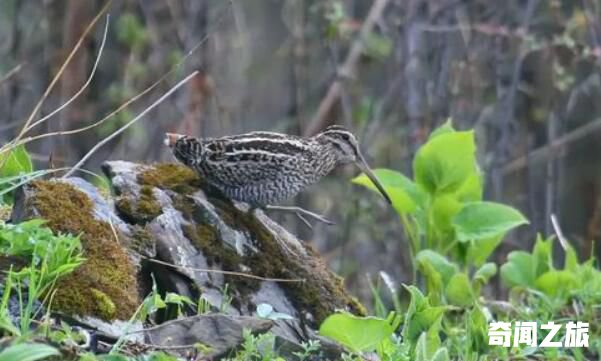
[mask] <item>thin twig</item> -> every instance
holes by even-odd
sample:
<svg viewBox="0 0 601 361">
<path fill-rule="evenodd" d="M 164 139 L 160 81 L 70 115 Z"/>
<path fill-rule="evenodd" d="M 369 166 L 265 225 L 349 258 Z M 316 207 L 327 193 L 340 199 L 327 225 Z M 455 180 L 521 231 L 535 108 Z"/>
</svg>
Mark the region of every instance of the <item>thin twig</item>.
<svg viewBox="0 0 601 361">
<path fill-rule="evenodd" d="M 95 74 L 101 58 L 104 47 L 105 46 L 108 32 L 110 18 L 110 14 L 106 14 L 106 20 L 101 43 L 90 74 L 85 83 L 81 87 L 71 98 L 61 105 L 56 109 L 40 119 L 25 129 L 25 133 L 29 131 L 38 125 L 42 123 L 56 114 L 65 108 L 81 95 L 91 82 Z"/>
<path fill-rule="evenodd" d="M 506 176 L 530 164 L 551 159 L 559 156 L 563 153 L 563 149 L 572 144 L 584 138 L 593 134 L 601 129 L 601 117 L 583 125 L 566 134 L 562 135 L 546 145 L 532 151 L 526 155 L 513 160 L 504 166 L 501 170 L 501 175 Z"/>
<path fill-rule="evenodd" d="M 341 82 L 340 77 L 347 78 L 354 76 L 357 63 L 364 50 L 366 40 L 373 28 L 381 17 L 389 1 L 390 0 L 376 0 L 373 4 L 365 20 L 357 38 L 352 45 L 345 61 L 341 67 L 337 78 L 331 85 L 325 97 L 321 102 L 315 115 L 304 131 L 305 136 L 313 135 L 319 131 L 323 126 L 323 124 L 335 103 L 339 100 L 341 93 Z"/>
<path fill-rule="evenodd" d="M 24 64 L 18 64 L 10 70 L 1 78 L 0 79 L 0 85 L 15 75 L 22 69 L 23 65 Z"/>
<path fill-rule="evenodd" d="M 560 243 L 564 251 L 567 251 L 569 247 L 569 244 L 564 235 L 562 231 L 555 215 L 556 214 L 551 214 L 551 217 L 550 215 L 552 225 Z"/>
<path fill-rule="evenodd" d="M 93 28 L 98 21 L 107 10 L 112 2 L 112 0 L 108 0 L 107 2 L 86 28 L 71 51 L 66 60 L 65 60 L 40 99 L 26 121 L 21 131 L 14 141 L 18 141 L 26 132 L 41 108 L 44 102 L 51 92 L 66 69 L 72 59 L 83 43 L 84 39 Z"/>
<path fill-rule="evenodd" d="M 211 273 L 227 275 L 236 276 L 253 279 L 264 281 L 267 281 L 283 283 L 301 283 L 305 282 L 305 279 L 291 279 L 275 278 L 263 277 L 255 275 L 248 273 L 231 271 L 221 270 L 217 270 L 200 268 L 196 268 L 185 266 L 176 265 L 171 263 L 147 257 L 142 257 L 151 262 L 177 269 L 182 269 L 195 272 Z"/>
<path fill-rule="evenodd" d="M 179 68 L 195 51 L 199 49 L 201 45 L 209 39 L 210 35 L 206 34 L 203 38 L 198 41 L 174 66 L 157 80 L 145 89 L 123 103 L 117 108 L 101 119 L 89 125 L 80 128 L 69 130 L 62 130 L 24 138 L 9 143 L 11 149 L 12 148 L 37 140 L 53 136 L 72 135 L 92 129 L 102 124 L 145 95 L 154 89 Z M 218 21 L 219 25 L 225 17 L 225 13 Z M 0 154 L 7 150 L 0 148 Z"/>
<path fill-rule="evenodd" d="M 118 129 L 110 135 L 98 143 L 77 163 L 73 166 L 71 170 L 66 173 L 63 178 L 69 177 L 72 173 L 84 164 L 91 156 L 94 153 L 101 147 L 123 132 L 132 125 L 152 110 L 161 103 L 178 89 L 186 83 L 191 79 L 198 74 L 198 71 L 194 71 L 179 82 L 162 96 L 130 121 Z"/>
</svg>

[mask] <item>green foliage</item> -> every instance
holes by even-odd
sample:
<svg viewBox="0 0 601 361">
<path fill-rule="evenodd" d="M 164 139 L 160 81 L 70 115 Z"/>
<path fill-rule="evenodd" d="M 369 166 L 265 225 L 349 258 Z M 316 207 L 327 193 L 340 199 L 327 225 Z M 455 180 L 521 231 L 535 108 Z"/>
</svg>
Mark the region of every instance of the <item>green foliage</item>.
<svg viewBox="0 0 601 361">
<path fill-rule="evenodd" d="M 358 317 L 348 313 L 337 313 L 330 316 L 324 320 L 320 327 L 319 331 L 321 335 L 335 340 L 349 349 L 354 352 L 367 352 L 375 350 L 382 342 L 390 337 L 399 325 L 401 320 L 397 314 L 393 312 L 386 319 L 382 319 L 373 317 Z"/>
<path fill-rule="evenodd" d="M 593 259 L 580 263 L 574 249 L 565 240 L 561 241 L 566 260 L 561 268 L 553 263 L 553 239 L 538 238 L 531 252 L 513 250 L 502 267 L 487 261 L 509 231 L 529 222 L 519 211 L 506 205 L 482 200 L 482 178 L 476 162 L 476 150 L 473 131 L 457 132 L 449 121 L 431 133 L 427 142 L 418 150 L 413 164 L 414 180 L 389 169 L 378 169 L 374 171 L 391 197 L 394 209 L 398 213 L 410 246 L 414 267 L 423 290 L 413 285 L 405 287 L 410 298 L 409 305 L 404 311 L 395 305 L 396 312 L 403 315 L 402 340 L 393 334 L 380 343 L 375 350 L 381 360 L 479 360 L 536 358 L 554 360 L 567 359 L 584 360 L 588 355 L 581 349 L 540 349 L 522 346 L 511 348 L 488 346 L 488 325 L 491 320 L 502 320 L 506 322 L 535 320 L 542 324 L 547 322 L 564 323 L 568 320 L 580 320 L 594 325 L 599 319 L 598 305 L 601 301 L 601 274 Z M 493 301 L 494 307 L 490 306 L 480 292 L 498 272 L 505 286 L 510 288 L 510 303 Z M 364 174 L 352 181 L 371 190 L 378 191 Z M 372 285 L 378 315 L 387 311 L 376 289 Z M 591 350 L 597 355 L 601 344 L 593 341 L 600 331 L 591 329 Z M 349 356 L 349 360 L 361 359 L 365 351 L 353 349 L 354 355 Z M 341 326 L 336 337 L 342 341 L 349 335 Z M 566 335 L 558 335 L 555 339 L 563 339 Z"/>
<path fill-rule="evenodd" d="M 0 361 L 33 361 L 42 360 L 52 356 L 59 356 L 60 352 L 55 348 L 46 344 L 32 343 L 22 343 L 18 344 L 13 344 L 0 352 Z"/>
<path fill-rule="evenodd" d="M 44 296 L 50 293 L 57 279 L 71 272 L 84 261 L 81 255 L 81 245 L 78 237 L 66 235 L 54 235 L 51 230 L 43 226 L 43 220 L 31 220 L 15 225 L 0 222 L 0 255 L 9 256 L 22 259 L 24 263 L 29 265 L 16 270 L 12 268 L 7 272 L 2 300 L 0 304 L 0 328 L 14 335 L 23 335 L 31 333 L 31 322 L 40 311 L 35 305 L 35 300 L 42 300 Z M 8 312 L 8 302 L 14 288 L 19 301 L 19 323 L 18 327 L 13 324 Z"/>
<path fill-rule="evenodd" d="M 226 361 L 285 361 L 282 357 L 278 356 L 274 349 L 275 338 L 273 334 L 268 333 L 255 336 L 250 331 L 245 329 L 243 332 L 243 336 L 244 340 L 242 344 L 241 349 L 232 359 L 223 359 Z"/>
<path fill-rule="evenodd" d="M 26 176 L 33 172 L 33 165 L 30 157 L 23 144 L 8 150 L 4 153 L 0 153 L 0 192 L 14 187 L 15 185 L 20 183 Z M 0 195 L 0 203 L 12 203 L 12 193 L 5 195 Z"/>
<path fill-rule="evenodd" d="M 129 13 L 125 13 L 118 18 L 117 25 L 117 34 L 119 41 L 131 48 L 133 52 L 140 52 L 148 42 L 148 33 L 144 26 L 136 15 Z"/>
<path fill-rule="evenodd" d="M 476 146 L 473 131 L 456 131 L 449 120 L 432 133 L 428 140 L 418 151 L 413 162 L 414 176 L 412 180 L 396 171 L 385 169 L 375 169 L 375 173 L 390 196 L 394 207 L 402 221 L 412 255 L 422 269 L 430 267 L 419 263 L 421 258 L 413 256 L 424 250 L 429 249 L 460 263 L 464 266 L 481 267 L 498 246 L 507 232 L 528 222 L 520 212 L 508 206 L 492 202 L 481 201 L 483 192 L 481 175 L 476 160 Z M 353 180 L 354 183 L 376 190 L 366 176 L 362 174 Z"/>
</svg>

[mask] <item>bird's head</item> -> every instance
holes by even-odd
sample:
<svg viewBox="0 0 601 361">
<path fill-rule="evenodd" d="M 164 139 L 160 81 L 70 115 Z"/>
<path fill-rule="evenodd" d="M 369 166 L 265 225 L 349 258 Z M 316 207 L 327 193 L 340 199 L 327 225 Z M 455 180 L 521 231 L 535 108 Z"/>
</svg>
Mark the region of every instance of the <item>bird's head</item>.
<svg viewBox="0 0 601 361">
<path fill-rule="evenodd" d="M 194 166 L 201 159 L 203 151 L 203 147 L 198 139 L 184 135 L 172 133 L 166 133 L 164 143 L 172 149 L 174 155 L 179 161 L 188 166 Z"/>
<path fill-rule="evenodd" d="M 379 180 L 371 170 L 364 158 L 361 152 L 358 140 L 352 133 L 342 126 L 335 125 L 328 127 L 323 131 L 316 135 L 316 139 L 321 142 L 329 145 L 334 153 L 338 162 L 342 164 L 351 163 L 355 163 L 365 174 L 372 182 L 388 202 L 391 203 L 390 197 L 384 189 Z"/>
</svg>

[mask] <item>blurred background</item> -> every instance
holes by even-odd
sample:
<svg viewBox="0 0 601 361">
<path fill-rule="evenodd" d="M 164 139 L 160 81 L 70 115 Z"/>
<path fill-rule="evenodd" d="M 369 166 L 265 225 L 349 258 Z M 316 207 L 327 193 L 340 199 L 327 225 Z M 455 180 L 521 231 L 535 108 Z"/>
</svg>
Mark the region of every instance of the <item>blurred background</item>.
<svg viewBox="0 0 601 361">
<path fill-rule="evenodd" d="M 103 17 L 84 41 L 41 109 L 40 116 L 49 114 L 82 88 L 99 58 L 98 67 L 89 85 L 71 105 L 27 134 L 38 134 L 78 128 L 98 121 L 172 70 L 162 82 L 101 125 L 76 135 L 50 137 L 27 145 L 39 168 L 73 166 L 89 149 L 140 113 L 185 75 L 200 69 L 198 76 L 122 134 L 102 147 L 83 166 L 96 173 L 104 159 L 122 159 L 143 162 L 174 161 L 162 142 L 164 132 L 173 131 L 208 138 L 262 129 L 309 136 L 331 124 L 345 125 L 357 135 L 373 168 L 392 168 L 411 176 L 413 155 L 431 131 L 451 117 L 456 129 L 476 129 L 480 163 L 486 178 L 486 198 L 511 204 L 525 213 L 532 223 L 511 235 L 494 257 L 502 261 L 509 250 L 530 247 L 537 233 L 553 234 L 549 215 L 556 214 L 567 237 L 573 241 L 582 257 L 601 250 L 595 243 L 601 234 L 601 1 L 595 0 L 230 0 L 116 0 L 111 3 L 107 43 L 98 59 L 105 21 Z M 382 270 L 398 281 L 410 280 L 407 246 L 396 213 L 377 196 L 349 182 L 359 171 L 351 167 L 341 169 L 291 202 L 324 215 L 338 223 L 334 226 L 317 225 L 311 231 L 295 218 L 274 214 L 288 229 L 316 247 L 362 301 L 370 298 L 368 279 L 376 282 Z M 0 0 L 0 143 L 14 138 L 89 23 L 105 4 L 105 0 Z"/>
</svg>

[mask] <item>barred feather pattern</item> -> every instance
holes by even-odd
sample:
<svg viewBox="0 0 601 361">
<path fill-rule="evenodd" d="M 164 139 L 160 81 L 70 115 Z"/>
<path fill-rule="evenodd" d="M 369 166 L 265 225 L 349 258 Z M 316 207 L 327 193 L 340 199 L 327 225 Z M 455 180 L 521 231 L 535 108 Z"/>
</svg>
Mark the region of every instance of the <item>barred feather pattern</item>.
<svg viewBox="0 0 601 361">
<path fill-rule="evenodd" d="M 257 207 L 276 204 L 294 196 L 332 171 L 337 165 L 355 161 L 358 151 L 358 144 L 353 134 L 338 126 L 333 126 L 313 137 L 306 138 L 272 132 L 255 132 L 218 138 L 197 138 L 182 136 L 172 146 L 176 158 L 193 169 L 204 179 L 231 199 L 248 203 L 252 206 Z"/>
</svg>

